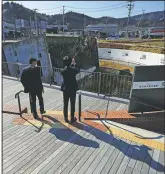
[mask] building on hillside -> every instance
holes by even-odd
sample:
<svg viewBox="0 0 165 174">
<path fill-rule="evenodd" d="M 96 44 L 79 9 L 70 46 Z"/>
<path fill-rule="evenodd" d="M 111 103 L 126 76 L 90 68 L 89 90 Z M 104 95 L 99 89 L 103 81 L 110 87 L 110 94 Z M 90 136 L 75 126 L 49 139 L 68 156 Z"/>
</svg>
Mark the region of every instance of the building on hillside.
<svg viewBox="0 0 165 174">
<path fill-rule="evenodd" d="M 4 20 L 2 24 L 3 26 L 2 25 L 3 31 L 3 40 L 9 39 L 13 39 L 16 38 L 21 35 L 20 29 L 19 25 L 5 22 Z"/>
<path fill-rule="evenodd" d="M 43 21 L 29 21 L 21 19 L 17 19 L 15 20 L 16 22 L 20 27 L 22 31 L 25 35 L 37 35 L 37 33 L 42 34 L 46 32 L 46 30 L 47 22 Z"/>
<path fill-rule="evenodd" d="M 117 24 L 98 24 L 94 25 L 89 25 L 85 27 L 85 32 L 89 32 L 98 33 L 102 32 L 100 33 L 104 33 L 108 36 L 110 35 L 114 35 L 118 34 L 118 30 L 119 28 Z"/>
<path fill-rule="evenodd" d="M 156 27 L 153 27 L 149 28 L 149 37 L 153 38 L 164 37 L 165 37 L 165 26 L 160 26 Z"/>
<path fill-rule="evenodd" d="M 62 33 L 64 27 L 64 32 L 67 31 L 68 31 L 68 26 L 66 25 L 59 25 L 61 24 L 57 25 L 59 24 L 55 24 L 53 25 L 47 25 L 46 28 L 46 32 L 49 33 L 54 33 L 55 34 L 60 33 L 60 30 Z"/>
<path fill-rule="evenodd" d="M 21 40 L 22 41 L 16 41 L 11 43 L 13 44 L 7 44 L 3 43 L 3 54 L 5 62 L 10 62 L 8 65 L 8 70 L 10 73 L 13 76 L 18 73 L 19 77 L 20 76 L 25 66 L 20 65 L 22 64 L 26 65 L 29 63 L 29 59 L 30 57 L 34 57 L 38 59 L 42 67 L 48 67 L 46 68 L 42 68 L 42 72 L 43 76 L 42 76 L 44 80 L 49 81 L 50 78 L 52 73 L 51 74 L 51 70 L 52 64 L 49 56 L 48 49 L 46 41 L 46 36 L 40 35 L 41 36 L 36 36 Z M 19 74 L 18 72 L 19 69 Z"/>
<path fill-rule="evenodd" d="M 130 25 L 127 27 L 125 27 L 119 30 L 119 35 L 122 37 L 126 37 L 127 36 L 127 32 L 128 32 L 128 36 L 131 37 L 139 37 L 140 33 L 139 30 L 141 30 L 134 25 Z"/>
<path fill-rule="evenodd" d="M 78 35 L 83 35 L 84 31 L 84 29 L 71 29 L 71 33 L 72 32 Z"/>
</svg>

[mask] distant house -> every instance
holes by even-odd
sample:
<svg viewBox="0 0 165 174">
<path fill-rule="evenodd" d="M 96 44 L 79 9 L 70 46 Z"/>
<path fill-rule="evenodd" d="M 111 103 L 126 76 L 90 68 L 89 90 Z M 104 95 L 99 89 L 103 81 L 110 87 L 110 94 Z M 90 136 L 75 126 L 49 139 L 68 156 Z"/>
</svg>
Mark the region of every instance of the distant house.
<svg viewBox="0 0 165 174">
<path fill-rule="evenodd" d="M 66 31 L 68 31 L 68 26 L 66 25 L 61 25 L 55 24 L 53 25 L 47 25 L 46 30 L 47 33 L 52 33 L 56 34 L 60 31 L 63 31 L 63 27 L 65 32 Z"/>
<path fill-rule="evenodd" d="M 20 29 L 19 25 L 11 23 L 10 23 L 3 21 L 3 27 L 2 25 L 3 29 L 3 40 L 9 39 L 13 39 L 13 38 L 18 36 L 22 33 L 20 33 Z"/>
<path fill-rule="evenodd" d="M 85 27 L 85 32 L 97 32 L 95 33 L 99 32 L 104 33 L 107 35 L 111 35 L 118 34 L 118 28 L 119 28 L 117 24 L 98 24 L 94 25 L 89 25 Z"/>
</svg>

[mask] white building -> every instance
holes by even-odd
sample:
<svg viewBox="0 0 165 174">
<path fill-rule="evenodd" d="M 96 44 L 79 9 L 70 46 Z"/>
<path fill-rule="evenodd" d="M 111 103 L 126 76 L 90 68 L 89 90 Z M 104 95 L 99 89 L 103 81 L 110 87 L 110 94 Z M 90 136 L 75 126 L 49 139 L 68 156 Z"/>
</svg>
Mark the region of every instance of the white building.
<svg viewBox="0 0 165 174">
<path fill-rule="evenodd" d="M 161 26 L 159 27 L 153 27 L 149 28 L 149 36 L 152 36 L 150 37 L 155 36 L 165 36 L 165 26 Z"/>
<path fill-rule="evenodd" d="M 88 31 L 86 32 L 90 31 L 97 32 L 102 32 L 107 34 L 108 35 L 113 35 L 118 34 L 118 25 L 116 24 L 98 24 L 94 25 L 90 25 L 86 26 L 85 31 L 85 32 Z"/>
<path fill-rule="evenodd" d="M 60 30 L 63 26 L 64 30 L 68 30 L 68 26 L 66 25 L 59 25 L 55 24 L 57 25 L 47 25 L 46 29 L 57 29 Z"/>
<path fill-rule="evenodd" d="M 21 19 L 16 19 L 15 22 L 20 28 L 28 31 L 34 34 L 37 34 L 38 30 L 41 34 L 42 33 L 46 32 L 47 22 L 43 21 L 37 21 L 39 22 L 35 21 L 29 21 Z"/>
<path fill-rule="evenodd" d="M 11 31 L 15 31 L 15 25 L 13 24 L 8 23 L 3 21 L 3 32 L 5 33 L 9 33 Z"/>
<path fill-rule="evenodd" d="M 20 28 L 19 25 L 14 24 L 5 22 L 4 20 L 3 22 L 3 34 L 6 36 L 10 33 L 20 32 Z"/>
<path fill-rule="evenodd" d="M 125 27 L 119 30 L 119 35 L 127 36 L 126 35 L 128 31 L 129 36 L 130 35 L 139 35 L 139 31 L 140 29 L 133 25 L 129 25 L 131 26 Z"/>
</svg>

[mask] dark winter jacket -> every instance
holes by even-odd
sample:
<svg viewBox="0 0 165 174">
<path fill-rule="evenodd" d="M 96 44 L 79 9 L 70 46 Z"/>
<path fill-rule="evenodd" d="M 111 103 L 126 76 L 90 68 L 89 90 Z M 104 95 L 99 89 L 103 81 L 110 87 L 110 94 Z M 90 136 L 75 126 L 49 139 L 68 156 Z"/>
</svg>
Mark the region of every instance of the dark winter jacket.
<svg viewBox="0 0 165 174">
<path fill-rule="evenodd" d="M 23 69 L 23 71 L 21 77 L 21 82 L 24 87 L 24 91 L 25 93 L 34 92 L 42 91 L 43 90 L 42 79 L 41 81 L 40 69 L 39 67 L 35 67 L 31 65 L 28 66 Z"/>
<path fill-rule="evenodd" d="M 63 67 L 65 68 L 61 71 L 61 73 L 63 77 L 63 82 L 61 86 L 61 90 L 64 91 L 72 92 L 75 91 L 79 90 L 78 85 L 76 79 L 76 75 L 80 72 L 80 68 L 76 67 L 78 66 L 72 65 L 67 67 Z"/>
</svg>

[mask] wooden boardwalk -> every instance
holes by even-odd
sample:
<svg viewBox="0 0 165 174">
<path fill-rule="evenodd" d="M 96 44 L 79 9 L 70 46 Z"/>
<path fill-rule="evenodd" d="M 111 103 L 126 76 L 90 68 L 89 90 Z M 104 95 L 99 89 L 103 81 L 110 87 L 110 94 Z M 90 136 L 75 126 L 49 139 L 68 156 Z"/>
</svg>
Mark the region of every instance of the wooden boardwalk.
<svg viewBox="0 0 165 174">
<path fill-rule="evenodd" d="M 13 124 L 13 120 L 19 116 L 7 114 L 3 114 L 3 174 L 26 174 L 30 173 L 34 174 L 41 173 L 39 174 L 49 173 L 56 174 L 60 173 L 65 174 L 108 174 L 129 174 L 133 173 L 146 174 L 164 174 L 164 152 L 156 149 L 150 148 L 138 143 L 120 138 L 103 132 L 98 129 L 85 125 L 82 129 L 70 129 L 59 123 L 60 126 L 56 128 L 44 128 L 38 132 L 34 126 L 26 126 Z M 3 104 L 17 105 L 17 101 L 14 97 L 15 93 L 22 89 L 20 82 L 6 79 L 3 78 Z M 62 110 L 63 106 L 62 101 L 62 93 L 56 90 L 48 88 L 45 88 L 44 100 L 46 109 L 53 110 Z M 105 110 L 107 102 L 105 100 L 95 99 L 88 97 L 82 97 L 82 110 L 86 111 L 89 107 L 92 110 Z M 110 102 L 110 106 L 112 110 L 126 109 L 127 105 L 122 103 Z M 27 106 L 28 102 L 28 94 L 21 94 L 21 99 L 22 105 Z M 75 110 L 78 110 L 77 105 Z"/>
</svg>

